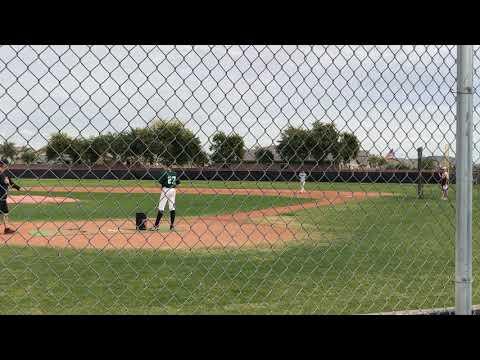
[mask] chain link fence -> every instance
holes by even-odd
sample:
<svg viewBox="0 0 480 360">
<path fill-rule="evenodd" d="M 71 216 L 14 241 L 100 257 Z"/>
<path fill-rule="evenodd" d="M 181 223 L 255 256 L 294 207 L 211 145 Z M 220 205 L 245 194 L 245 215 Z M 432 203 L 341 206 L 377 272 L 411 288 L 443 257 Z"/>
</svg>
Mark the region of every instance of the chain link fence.
<svg viewBox="0 0 480 360">
<path fill-rule="evenodd" d="M 6 164 L 1 179 L 9 178 L 20 190 L 3 185 L 5 227 L 13 232 L 0 235 L 0 313 L 76 313 L 187 314 L 191 313 L 318 314 L 375 313 L 421 309 L 446 309 L 455 305 L 455 246 L 456 46 L 0 46 L 0 154 Z M 473 216 L 474 270 L 478 263 L 478 219 Z M 478 136 L 478 95 L 474 93 L 474 145 Z M 443 167 L 449 174 L 449 193 L 442 193 Z M 475 48 L 474 89 L 478 81 L 479 48 Z M 478 190 L 473 186 L 474 215 L 478 210 Z M 473 282 L 473 303 L 479 303 L 478 286 Z M 473 145 L 473 162 L 479 163 L 479 148 Z"/>
</svg>

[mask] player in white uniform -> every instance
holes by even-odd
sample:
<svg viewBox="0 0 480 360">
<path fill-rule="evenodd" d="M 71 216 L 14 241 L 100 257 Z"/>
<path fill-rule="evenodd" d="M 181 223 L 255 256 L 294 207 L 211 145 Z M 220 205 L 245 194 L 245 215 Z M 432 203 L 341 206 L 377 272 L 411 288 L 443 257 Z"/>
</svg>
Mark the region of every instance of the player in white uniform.
<svg viewBox="0 0 480 360">
<path fill-rule="evenodd" d="M 304 190 L 306 179 L 307 174 L 303 171 L 299 173 L 300 185 L 300 192 L 303 193 L 304 193 L 305 189 Z"/>
<path fill-rule="evenodd" d="M 159 224 L 163 215 L 164 210 L 167 203 L 169 208 L 170 214 L 170 230 L 174 230 L 175 210 L 176 186 L 180 184 L 180 180 L 178 179 L 177 174 L 168 167 L 166 171 L 160 176 L 159 182 L 162 187 L 159 203 L 157 217 L 155 222 L 154 229 L 158 229 Z"/>
</svg>

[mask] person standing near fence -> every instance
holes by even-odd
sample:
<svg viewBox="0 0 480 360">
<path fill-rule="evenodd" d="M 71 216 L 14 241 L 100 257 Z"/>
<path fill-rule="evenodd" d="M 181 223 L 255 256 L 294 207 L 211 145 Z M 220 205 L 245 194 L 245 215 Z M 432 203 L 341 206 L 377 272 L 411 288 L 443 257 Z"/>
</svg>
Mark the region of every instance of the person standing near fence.
<svg viewBox="0 0 480 360">
<path fill-rule="evenodd" d="M 0 160 L 0 217 L 3 223 L 4 227 L 4 234 L 13 234 L 15 231 L 8 226 L 8 219 L 9 211 L 7 202 L 8 190 L 10 186 L 17 190 L 20 190 L 20 187 L 14 183 L 12 179 L 5 174 L 5 173 L 8 168 L 8 161 L 4 160 Z"/>
<path fill-rule="evenodd" d="M 177 176 L 176 172 L 172 171 L 171 167 L 168 165 L 166 170 L 160 177 L 159 182 L 162 188 L 159 203 L 157 217 L 154 225 L 154 229 L 158 230 L 159 225 L 164 212 L 165 207 L 168 201 L 168 205 L 170 213 L 170 230 L 174 230 L 175 215 L 176 205 L 176 186 L 180 184 L 180 181 Z"/>
<path fill-rule="evenodd" d="M 442 193 L 442 200 L 448 200 L 448 195 L 449 179 L 449 175 L 447 170 L 444 166 L 441 170 L 442 171 L 441 174 L 440 182 Z"/>
<path fill-rule="evenodd" d="M 305 188 L 306 176 L 307 176 L 305 172 L 303 170 L 299 173 L 300 185 L 300 192 L 303 193 L 305 192 Z"/>
</svg>

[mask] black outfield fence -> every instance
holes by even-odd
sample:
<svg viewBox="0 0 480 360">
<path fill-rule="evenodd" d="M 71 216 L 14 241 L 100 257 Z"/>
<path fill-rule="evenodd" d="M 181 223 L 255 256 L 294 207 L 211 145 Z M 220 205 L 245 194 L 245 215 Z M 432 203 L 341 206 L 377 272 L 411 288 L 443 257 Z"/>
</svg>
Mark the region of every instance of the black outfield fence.
<svg viewBox="0 0 480 360">
<path fill-rule="evenodd" d="M 146 168 L 138 167 L 132 168 L 84 167 L 57 167 L 13 166 L 10 171 L 15 177 L 33 179 L 89 179 L 152 180 L 158 179 L 164 170 L 160 168 Z M 290 170 L 249 170 L 198 168 L 176 168 L 181 180 L 237 181 L 298 181 L 298 172 Z M 377 170 L 323 170 L 308 172 L 307 181 L 323 182 L 380 183 L 417 183 L 419 175 L 418 171 L 390 170 L 381 171 Z M 426 171 L 422 173 L 424 184 L 434 184 L 439 183 L 439 173 Z M 454 174 L 451 174 L 451 183 L 455 182 Z"/>
</svg>

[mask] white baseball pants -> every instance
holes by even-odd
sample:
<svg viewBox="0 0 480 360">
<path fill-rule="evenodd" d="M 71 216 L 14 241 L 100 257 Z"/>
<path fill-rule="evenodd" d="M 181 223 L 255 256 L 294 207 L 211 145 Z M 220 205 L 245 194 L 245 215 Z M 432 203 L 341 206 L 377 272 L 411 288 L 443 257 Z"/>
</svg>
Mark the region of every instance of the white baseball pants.
<svg viewBox="0 0 480 360">
<path fill-rule="evenodd" d="M 158 209 L 163 212 L 167 203 L 170 211 L 175 210 L 176 189 L 174 188 L 162 188 L 162 190 L 160 196 L 159 204 Z"/>
</svg>

